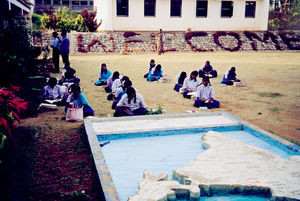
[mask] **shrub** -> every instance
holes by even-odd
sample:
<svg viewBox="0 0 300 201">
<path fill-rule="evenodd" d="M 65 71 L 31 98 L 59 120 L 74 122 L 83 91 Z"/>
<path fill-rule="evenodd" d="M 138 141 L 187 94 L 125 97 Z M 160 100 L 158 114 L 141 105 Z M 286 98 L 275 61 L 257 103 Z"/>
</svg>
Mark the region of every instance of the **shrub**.
<svg viewBox="0 0 300 201">
<path fill-rule="evenodd" d="M 89 32 L 96 32 L 98 28 L 101 24 L 102 21 L 99 22 L 101 23 L 97 23 L 96 14 L 97 16 L 97 10 L 93 11 L 88 11 L 88 9 L 86 8 L 81 11 L 81 16 L 83 17 L 84 21 L 84 23 L 86 27 Z"/>
<path fill-rule="evenodd" d="M 34 13 L 32 15 L 32 26 L 34 31 L 37 31 L 41 29 L 41 24 L 42 26 L 41 20 L 42 16 Z"/>
</svg>

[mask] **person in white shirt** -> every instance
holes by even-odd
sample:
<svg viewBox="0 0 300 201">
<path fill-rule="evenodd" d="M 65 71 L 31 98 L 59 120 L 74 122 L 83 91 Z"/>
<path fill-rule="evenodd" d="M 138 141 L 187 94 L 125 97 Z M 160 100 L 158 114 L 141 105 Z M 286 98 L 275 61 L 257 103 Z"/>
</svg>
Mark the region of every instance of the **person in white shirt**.
<svg viewBox="0 0 300 201">
<path fill-rule="evenodd" d="M 54 68 L 54 73 L 59 73 L 59 57 L 60 53 L 59 49 L 60 43 L 60 38 L 59 40 L 57 32 L 53 32 L 53 40 L 51 44 L 50 45 L 51 48 L 53 48 L 52 61 L 54 65 L 55 69 Z"/>
<path fill-rule="evenodd" d="M 211 86 L 210 81 L 208 77 L 204 77 L 202 80 L 202 82 L 197 88 L 197 98 L 194 103 L 194 107 L 206 107 L 209 109 L 215 108 L 219 108 L 219 104 L 220 105 L 219 101 L 215 100 L 215 92 L 213 87 Z"/>
<path fill-rule="evenodd" d="M 179 92 L 180 88 L 184 87 L 183 86 L 183 83 L 186 77 L 187 77 L 186 72 L 182 71 L 184 72 L 181 72 L 181 73 L 177 75 L 175 79 L 176 83 L 174 87 L 174 90 L 178 92 Z"/>
<path fill-rule="evenodd" d="M 135 89 L 132 87 L 128 87 L 126 91 L 126 94 L 124 94 L 118 104 L 116 110 L 114 114 L 114 117 L 127 116 L 139 115 L 143 115 L 147 114 L 148 111 L 147 111 L 145 103 L 143 97 L 138 93 L 136 93 Z"/>
<path fill-rule="evenodd" d="M 124 76 L 121 78 L 117 79 L 113 81 L 112 88 L 112 92 L 107 96 L 107 100 L 113 100 L 116 93 L 118 89 L 118 88 L 122 87 L 125 80 L 129 80 L 129 77 L 125 76 Z"/>
<path fill-rule="evenodd" d="M 55 100 L 60 99 L 62 93 L 60 91 L 60 86 L 57 85 L 57 79 L 53 77 L 51 77 L 48 82 L 48 85 L 43 88 L 43 95 L 45 99 Z"/>
<path fill-rule="evenodd" d="M 205 65 L 199 70 L 199 77 L 210 77 L 214 78 L 217 77 L 217 71 L 213 69 L 213 68 L 210 63 L 210 61 L 206 61 Z"/>
<path fill-rule="evenodd" d="M 144 77 L 145 78 L 147 79 L 148 78 L 148 74 L 151 72 L 152 68 L 154 68 L 156 66 L 155 61 L 154 59 L 151 59 L 149 64 L 148 67 L 148 73 L 145 74 Z"/>
<path fill-rule="evenodd" d="M 183 91 L 183 97 L 185 98 L 189 98 L 190 100 L 191 96 L 187 93 L 194 92 L 197 90 L 197 87 L 200 83 L 198 79 L 197 80 L 198 72 L 196 71 L 192 71 L 189 78 L 188 77 L 184 80 L 182 89 Z"/>
</svg>

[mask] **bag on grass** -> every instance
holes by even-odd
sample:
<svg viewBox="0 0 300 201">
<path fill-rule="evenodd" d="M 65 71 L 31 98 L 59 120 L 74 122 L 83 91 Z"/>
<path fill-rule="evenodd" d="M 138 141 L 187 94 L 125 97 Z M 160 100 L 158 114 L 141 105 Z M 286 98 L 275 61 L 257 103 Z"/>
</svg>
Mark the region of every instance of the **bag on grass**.
<svg viewBox="0 0 300 201">
<path fill-rule="evenodd" d="M 75 108 L 68 108 L 66 114 L 66 121 L 83 121 L 83 108 L 73 107 Z"/>
</svg>

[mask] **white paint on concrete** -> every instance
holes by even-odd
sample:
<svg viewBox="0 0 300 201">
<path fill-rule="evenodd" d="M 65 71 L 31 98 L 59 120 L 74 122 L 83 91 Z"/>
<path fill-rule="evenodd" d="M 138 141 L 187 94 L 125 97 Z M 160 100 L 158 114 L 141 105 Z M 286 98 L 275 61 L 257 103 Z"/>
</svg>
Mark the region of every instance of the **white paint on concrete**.
<svg viewBox="0 0 300 201">
<path fill-rule="evenodd" d="M 221 16 L 221 4 L 222 0 L 208 0 L 208 6 L 207 17 L 196 17 L 196 0 L 186 0 L 182 1 L 181 17 L 170 17 L 170 0 L 156 0 L 156 12 L 154 17 L 144 16 L 144 1 L 138 0 L 130 0 L 129 3 L 128 16 L 117 16 L 116 5 L 117 0 L 98 0 L 94 2 L 97 9 L 97 18 L 98 20 L 102 19 L 102 24 L 99 29 L 107 31 L 159 31 L 159 29 L 163 29 L 165 31 L 187 31 L 187 29 L 191 29 L 193 31 L 202 31 L 239 30 L 267 30 L 269 5 L 269 0 L 256 0 L 256 5 L 255 18 L 245 18 L 245 12 L 246 0 L 233 0 L 233 16 L 225 18 Z"/>
<path fill-rule="evenodd" d="M 205 116 L 187 117 L 169 118 L 153 119 L 137 120 L 131 119 L 123 121 L 109 121 L 93 122 L 93 126 L 96 133 L 100 134 L 117 133 L 121 133 L 132 132 L 136 131 L 141 132 L 149 130 L 155 130 L 176 129 L 189 128 L 198 127 L 196 128 L 203 127 L 207 127 L 212 125 L 214 126 L 231 125 L 238 122 L 231 119 L 225 117 L 221 115 L 216 115 L 214 116 Z"/>
<path fill-rule="evenodd" d="M 208 150 L 200 154 L 192 161 L 185 166 L 174 170 L 173 175 L 183 181 L 183 180 L 198 184 L 210 185 L 213 184 L 236 185 L 253 186 L 262 186 L 271 188 L 273 197 L 284 197 L 296 199 L 300 199 L 300 156 L 292 156 L 287 160 L 267 151 L 251 146 L 216 132 L 211 131 L 204 136 L 203 141 L 209 148 Z"/>
</svg>

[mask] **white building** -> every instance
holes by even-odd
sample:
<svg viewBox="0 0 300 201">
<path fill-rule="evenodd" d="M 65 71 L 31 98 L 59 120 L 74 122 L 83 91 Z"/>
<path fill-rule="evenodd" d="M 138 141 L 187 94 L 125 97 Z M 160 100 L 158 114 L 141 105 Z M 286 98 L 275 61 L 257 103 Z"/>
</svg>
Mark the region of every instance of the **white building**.
<svg viewBox="0 0 300 201">
<path fill-rule="evenodd" d="M 190 29 L 194 31 L 243 30 L 267 30 L 269 5 L 269 0 L 95 0 L 95 8 L 97 8 L 97 19 L 102 19 L 102 24 L 99 29 L 107 31 L 157 31 L 161 28 L 164 31 L 186 31 Z"/>
<path fill-rule="evenodd" d="M 30 17 L 33 12 L 34 6 L 34 0 L 7 0 L 8 8 L 10 10 L 16 13 L 24 16 L 28 16 Z"/>
</svg>

